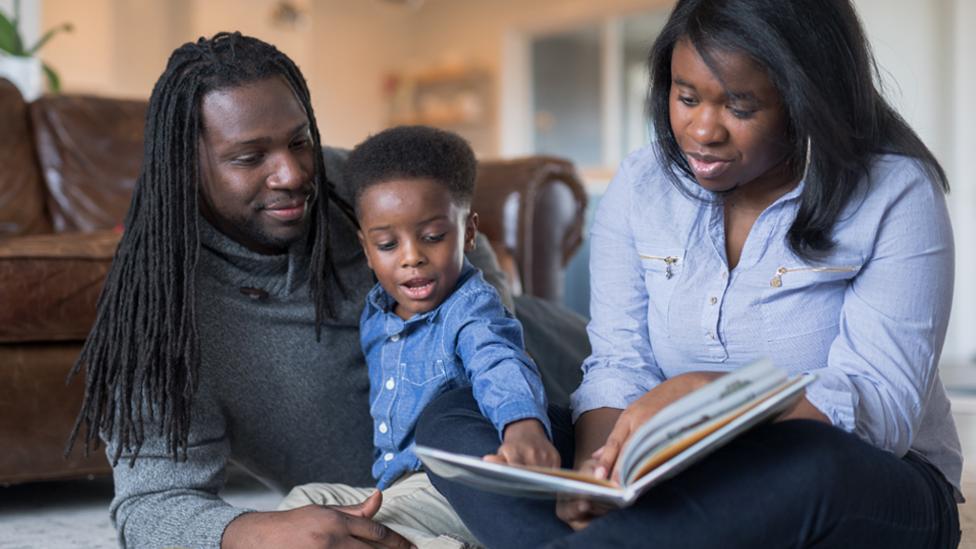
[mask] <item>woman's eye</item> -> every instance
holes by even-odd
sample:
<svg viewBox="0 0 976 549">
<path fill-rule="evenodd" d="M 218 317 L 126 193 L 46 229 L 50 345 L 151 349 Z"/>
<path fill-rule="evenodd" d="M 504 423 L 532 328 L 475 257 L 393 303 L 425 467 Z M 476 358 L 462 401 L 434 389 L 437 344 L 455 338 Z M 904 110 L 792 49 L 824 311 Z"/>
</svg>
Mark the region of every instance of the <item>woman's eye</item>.
<svg viewBox="0 0 976 549">
<path fill-rule="evenodd" d="M 438 233 L 440 234 L 427 235 L 424 237 L 425 241 L 432 242 L 438 242 L 442 241 L 445 237 L 447 233 Z"/>
<path fill-rule="evenodd" d="M 729 107 L 730 111 L 735 118 L 744 119 L 751 118 L 756 111 L 749 109 L 738 109 L 733 107 Z"/>
<path fill-rule="evenodd" d="M 678 99 L 681 103 L 687 106 L 693 106 L 697 105 L 697 100 L 691 97 L 685 96 L 679 96 Z"/>
</svg>

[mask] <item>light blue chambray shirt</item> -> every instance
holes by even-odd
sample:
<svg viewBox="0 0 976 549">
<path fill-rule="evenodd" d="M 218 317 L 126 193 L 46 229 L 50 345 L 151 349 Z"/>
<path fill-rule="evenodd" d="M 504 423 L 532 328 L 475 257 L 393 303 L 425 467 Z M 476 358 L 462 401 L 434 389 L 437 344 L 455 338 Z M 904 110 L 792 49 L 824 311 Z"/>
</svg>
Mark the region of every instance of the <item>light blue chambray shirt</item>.
<svg viewBox="0 0 976 549">
<path fill-rule="evenodd" d="M 497 291 L 485 281 L 481 272 L 465 260 L 456 288 L 437 308 L 404 321 L 393 312 L 395 300 L 378 283 L 368 294 L 360 325 L 362 346 L 369 370 L 371 414 L 374 420 L 375 459 L 372 470 L 380 489 L 386 488 L 405 473 L 421 469 L 421 464 L 413 451 L 415 425 L 422 410 L 439 394 L 457 387 L 470 386 L 481 411 L 497 429 L 501 438 L 505 426 L 515 421 L 530 418 L 538 419 L 551 436 L 543 385 L 536 365 L 525 352 L 521 325 L 503 305 Z"/>
<path fill-rule="evenodd" d="M 591 323 L 587 326 L 593 354 L 583 362 L 584 380 L 572 398 L 574 420 L 585 411 L 601 407 L 623 408 L 668 377 L 696 370 L 728 371 L 765 356 L 792 373 L 816 371 L 816 381 L 807 388 L 807 399 L 839 427 L 901 457 L 911 449 L 925 457 L 959 490 L 962 462 L 959 440 L 937 367 L 947 325 L 953 289 L 954 254 L 952 232 L 942 190 L 914 160 L 898 156 L 876 156 L 863 192 L 847 206 L 834 227 L 835 248 L 822 262 L 812 263 L 798 257 L 788 248 L 787 233 L 797 211 L 804 183 L 774 202 L 755 221 L 735 269 L 729 272 L 725 249 L 723 208 L 713 194 L 684 177 L 685 189 L 697 199 L 682 193 L 668 179 L 650 146 L 628 156 L 601 201 L 591 229 Z"/>
</svg>

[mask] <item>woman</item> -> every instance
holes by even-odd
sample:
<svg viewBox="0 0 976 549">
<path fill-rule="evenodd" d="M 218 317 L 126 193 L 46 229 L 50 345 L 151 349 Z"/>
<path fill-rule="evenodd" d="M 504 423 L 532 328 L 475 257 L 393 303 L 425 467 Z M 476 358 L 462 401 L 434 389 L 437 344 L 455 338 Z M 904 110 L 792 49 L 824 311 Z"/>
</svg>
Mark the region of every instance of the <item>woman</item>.
<svg viewBox="0 0 976 549">
<path fill-rule="evenodd" d="M 936 158 L 876 91 L 876 69 L 854 9 L 847 0 L 680 0 L 651 51 L 649 108 L 658 140 L 626 159 L 600 204 L 591 234 L 592 321 L 589 330 L 593 353 L 583 364 L 584 380 L 572 398 L 577 467 L 610 477 L 620 448 L 634 430 L 664 406 L 722 374 L 764 356 L 793 373 L 817 376 L 800 402 L 775 422 L 752 430 L 673 479 L 651 490 L 632 507 L 610 512 L 586 501 L 562 501 L 557 508 L 561 526 L 545 505 L 477 493 L 439 479 L 435 481 L 477 537 L 488 546 L 639 547 L 955 547 L 958 543 L 961 458 L 958 438 L 937 369 L 952 297 L 953 243 L 944 197 L 948 184 Z M 451 394 L 430 411 L 419 442 L 469 453 L 490 453 L 471 414 L 457 414 L 465 397 Z M 514 533 L 498 527 L 511 520 L 525 526 Z"/>
</svg>

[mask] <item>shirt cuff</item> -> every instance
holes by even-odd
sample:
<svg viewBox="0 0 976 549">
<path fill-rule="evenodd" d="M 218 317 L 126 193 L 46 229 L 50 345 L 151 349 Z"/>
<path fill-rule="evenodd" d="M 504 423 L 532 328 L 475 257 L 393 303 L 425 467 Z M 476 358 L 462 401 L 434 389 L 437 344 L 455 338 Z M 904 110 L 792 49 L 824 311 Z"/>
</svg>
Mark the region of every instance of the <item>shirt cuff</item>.
<svg viewBox="0 0 976 549">
<path fill-rule="evenodd" d="M 845 431 L 853 433 L 856 427 L 855 416 L 855 410 L 857 398 L 854 388 L 845 374 L 825 368 L 821 368 L 803 375 L 814 375 L 817 379 L 806 388 L 806 399 L 830 419 L 833 425 Z"/>
<path fill-rule="evenodd" d="M 591 410 L 604 407 L 624 410 L 635 400 L 660 383 L 656 381 L 644 380 L 639 386 L 630 380 L 619 378 L 620 371 L 613 372 L 609 375 L 603 375 L 594 370 L 587 375 L 579 387 L 571 396 L 572 420 L 574 424 L 582 414 Z"/>
<path fill-rule="evenodd" d="M 545 409 L 540 408 L 536 402 L 532 400 L 522 400 L 518 401 L 507 402 L 495 410 L 493 416 L 493 421 L 499 434 L 499 439 L 503 440 L 505 427 L 514 422 L 525 419 L 536 419 L 541 422 L 550 441 L 552 440 L 552 436 L 551 425 Z"/>
</svg>

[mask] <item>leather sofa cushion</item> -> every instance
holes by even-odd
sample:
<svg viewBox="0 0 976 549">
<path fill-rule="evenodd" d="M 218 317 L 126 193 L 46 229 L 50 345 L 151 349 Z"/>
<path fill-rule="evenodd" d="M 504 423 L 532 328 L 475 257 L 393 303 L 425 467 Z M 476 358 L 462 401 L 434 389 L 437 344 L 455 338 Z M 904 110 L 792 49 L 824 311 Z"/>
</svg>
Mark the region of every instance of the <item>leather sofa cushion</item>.
<svg viewBox="0 0 976 549">
<path fill-rule="evenodd" d="M 139 173 L 143 155 L 143 133 L 147 102 L 76 95 L 44 96 L 30 104 L 30 108 L 39 162 L 48 188 L 47 204 L 54 232 L 87 231 L 113 228 L 121 223 L 128 209 L 132 190 Z"/>
<path fill-rule="evenodd" d="M 23 342 L 79 341 L 85 339 L 94 322 L 98 298 L 121 235 L 113 231 L 100 231 L 91 233 L 77 233 L 37 235 L 0 240 L 0 290 L 0 343 Z"/>
<path fill-rule="evenodd" d="M 45 213 L 44 189 L 37 161 L 28 118 L 28 108 L 16 86 L 4 79 L 0 78 L 0 149 L 0 164 L 4 173 L 0 179 L 0 237 L 50 232 L 50 224 Z"/>
</svg>

